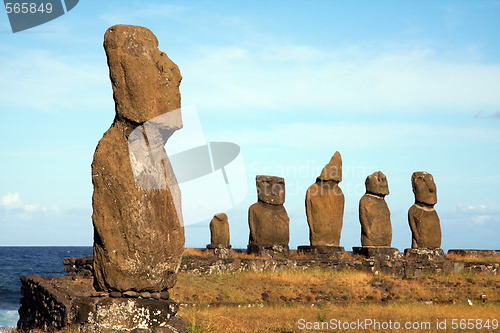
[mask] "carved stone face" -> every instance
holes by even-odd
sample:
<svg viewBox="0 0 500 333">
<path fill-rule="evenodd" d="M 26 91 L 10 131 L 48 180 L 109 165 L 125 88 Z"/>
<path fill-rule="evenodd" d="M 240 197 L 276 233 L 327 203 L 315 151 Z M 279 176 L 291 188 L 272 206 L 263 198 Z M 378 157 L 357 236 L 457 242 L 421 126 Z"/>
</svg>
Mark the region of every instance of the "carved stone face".
<svg viewBox="0 0 500 333">
<path fill-rule="evenodd" d="M 367 177 L 365 182 L 366 192 L 369 193 L 381 196 L 384 196 L 389 194 L 388 184 L 386 176 L 380 171 L 377 171 Z"/>
<path fill-rule="evenodd" d="M 283 178 L 279 177 L 258 175 L 256 178 L 256 182 L 258 195 L 258 199 L 266 203 L 276 205 L 282 205 L 285 201 L 285 183 Z"/>
<path fill-rule="evenodd" d="M 117 117 L 137 123 L 142 123 L 170 111 L 180 108 L 180 95 L 178 87 L 182 78 L 177 65 L 170 60 L 166 54 L 158 49 L 158 41 L 152 32 L 143 27 L 134 27 L 123 25 L 117 25 L 108 29 L 105 35 L 104 45 L 110 69 L 110 76 L 112 83 Z"/>
<path fill-rule="evenodd" d="M 414 172 L 412 176 L 412 183 L 413 191 L 415 195 L 415 201 L 430 205 L 433 205 L 437 203 L 437 189 L 432 175 L 426 172 Z"/>
</svg>

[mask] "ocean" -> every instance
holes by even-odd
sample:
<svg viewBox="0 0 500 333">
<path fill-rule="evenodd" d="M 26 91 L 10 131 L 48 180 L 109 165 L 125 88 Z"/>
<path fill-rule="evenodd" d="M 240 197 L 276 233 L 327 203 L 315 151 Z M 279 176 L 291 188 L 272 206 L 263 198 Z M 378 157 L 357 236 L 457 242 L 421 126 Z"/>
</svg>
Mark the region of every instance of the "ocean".
<svg viewBox="0 0 500 333">
<path fill-rule="evenodd" d="M 25 275 L 56 276 L 64 275 L 64 266 L 62 262 L 64 257 L 79 257 L 92 255 L 92 246 L 86 247 L 0 247 L 0 333 L 4 327 L 14 328 L 17 324 L 18 318 L 18 310 L 20 306 L 20 288 L 21 286 L 20 277 Z"/>
</svg>

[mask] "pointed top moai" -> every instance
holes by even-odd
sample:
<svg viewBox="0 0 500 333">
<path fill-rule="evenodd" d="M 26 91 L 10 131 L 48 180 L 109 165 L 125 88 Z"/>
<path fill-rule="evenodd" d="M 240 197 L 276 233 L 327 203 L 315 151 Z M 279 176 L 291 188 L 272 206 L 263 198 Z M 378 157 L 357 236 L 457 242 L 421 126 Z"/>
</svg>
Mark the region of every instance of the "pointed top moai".
<svg viewBox="0 0 500 333">
<path fill-rule="evenodd" d="M 340 153 L 337 150 L 334 155 L 332 157 L 329 163 L 323 168 L 321 173 L 318 179 L 323 181 L 327 181 L 332 180 L 332 181 L 341 182 L 342 180 L 342 161 Z"/>
</svg>

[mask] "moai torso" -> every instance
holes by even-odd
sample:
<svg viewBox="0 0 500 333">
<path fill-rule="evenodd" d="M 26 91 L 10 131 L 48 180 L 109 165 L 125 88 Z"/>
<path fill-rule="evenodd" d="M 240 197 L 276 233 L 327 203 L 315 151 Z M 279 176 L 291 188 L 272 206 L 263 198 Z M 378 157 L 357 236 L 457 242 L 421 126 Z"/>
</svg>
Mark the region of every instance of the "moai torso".
<svg viewBox="0 0 500 333">
<path fill-rule="evenodd" d="M 285 186 L 283 178 L 270 176 L 257 176 L 256 179 L 258 194 L 258 202 L 249 207 L 248 218 L 250 231 L 249 244 L 264 245 L 288 245 L 289 241 L 289 218 L 283 204 L 285 200 Z"/>
<path fill-rule="evenodd" d="M 432 175 L 426 172 L 415 172 L 412 176 L 412 185 L 415 196 L 415 204 L 408 210 L 408 219 L 410 228 L 412 232 L 412 248 L 440 248 L 441 244 L 441 234 L 440 221 L 434 206 L 437 201 L 437 190 Z"/>
<path fill-rule="evenodd" d="M 340 242 L 341 231 L 343 223 L 344 201 L 344 196 L 338 184 L 342 179 L 342 163 L 340 154 L 336 152 L 329 163 L 323 169 L 321 175 L 317 178 L 316 182 L 307 189 L 305 202 L 307 218 L 310 231 L 310 242 L 311 246 L 338 246 Z"/>
<path fill-rule="evenodd" d="M 362 231 L 361 238 L 362 246 L 391 246 L 392 234 L 392 230 L 390 218 L 390 212 L 384 197 L 389 194 L 387 180 L 384 174 L 379 171 L 367 177 L 365 182 L 366 192 L 361 199 L 359 205 L 359 217 Z"/>
</svg>

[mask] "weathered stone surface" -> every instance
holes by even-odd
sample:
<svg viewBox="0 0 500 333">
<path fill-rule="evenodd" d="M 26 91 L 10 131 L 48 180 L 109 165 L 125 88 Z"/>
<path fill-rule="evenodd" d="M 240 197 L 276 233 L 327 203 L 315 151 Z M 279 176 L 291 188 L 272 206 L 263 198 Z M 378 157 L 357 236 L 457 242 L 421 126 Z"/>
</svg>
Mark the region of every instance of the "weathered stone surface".
<svg viewBox="0 0 500 333">
<path fill-rule="evenodd" d="M 441 245 L 441 234 L 440 221 L 434 206 L 437 201 L 437 191 L 432 175 L 426 172 L 414 172 L 412 176 L 412 185 L 415 196 L 415 204 L 408 210 L 408 219 L 412 235 L 412 248 L 439 248 Z"/>
<path fill-rule="evenodd" d="M 29 331 L 33 329 L 41 329 L 45 331 L 51 331 L 55 329 L 68 329 L 72 331 L 97 332 L 122 332 L 141 331 L 147 333 L 160 332 L 186 332 L 186 323 L 177 315 L 178 305 L 170 300 L 160 300 L 133 298 L 90 297 L 93 293 L 92 279 L 86 278 L 74 280 L 69 276 L 63 277 L 43 278 L 36 275 L 22 278 L 22 286 L 23 296 L 18 325 L 18 330 Z"/>
<path fill-rule="evenodd" d="M 323 168 L 321 173 L 319 177 L 318 176 L 319 179 L 324 181 L 328 181 L 333 180 L 331 181 L 341 182 L 342 180 L 342 161 L 340 153 L 337 150 L 334 155 L 332 157 L 329 163 Z"/>
<path fill-rule="evenodd" d="M 67 257 L 63 259 L 64 268 L 64 272 L 68 273 L 68 275 L 87 276 L 89 277 L 93 275 L 93 257 L 81 257 L 75 258 Z"/>
<path fill-rule="evenodd" d="M 451 254 L 459 256 L 476 257 L 495 257 L 500 256 L 500 252 L 495 250 L 487 250 L 467 249 L 450 249 L 447 254 Z"/>
<path fill-rule="evenodd" d="M 342 226 L 343 224 L 344 200 L 344 196 L 338 184 L 342 179 L 342 163 L 340 153 L 336 152 L 329 163 L 324 168 L 321 174 L 317 179 L 315 183 L 307 189 L 305 201 L 306 211 L 310 232 L 310 242 L 311 246 L 339 246 Z"/>
<path fill-rule="evenodd" d="M 445 259 L 445 255 L 443 250 L 442 249 L 432 248 L 413 248 L 409 249 L 405 249 L 404 254 L 405 257 L 411 258 L 419 260 L 429 261 L 436 260 L 443 260 Z"/>
<path fill-rule="evenodd" d="M 265 245 L 253 244 L 249 244 L 247 247 L 247 253 L 250 254 L 256 254 L 260 256 L 275 257 L 289 256 L 289 249 L 288 245 L 282 245 L 278 244 L 274 245 Z"/>
<path fill-rule="evenodd" d="M 379 260 L 391 260 L 398 259 L 400 255 L 399 249 L 389 247 L 373 246 L 364 246 L 362 247 L 353 247 L 353 254 L 357 255 L 361 255 L 368 258 Z"/>
<path fill-rule="evenodd" d="M 289 218 L 283 204 L 285 200 L 285 184 L 283 178 L 270 176 L 257 176 L 256 179 L 258 195 L 258 202 L 249 207 L 248 215 L 248 219 L 250 231 L 249 244 L 264 245 L 284 245 L 288 246 L 289 238 Z"/>
<path fill-rule="evenodd" d="M 141 294 L 135 291 L 126 291 L 122 293 L 122 296 L 126 298 L 138 298 L 140 295 Z"/>
<path fill-rule="evenodd" d="M 285 201 L 285 183 L 283 178 L 274 176 L 258 175 L 256 178 L 256 183 L 258 196 L 258 200 L 268 204 L 277 205 L 283 205 Z"/>
<path fill-rule="evenodd" d="M 384 199 L 385 195 L 389 194 L 387 179 L 382 172 L 378 171 L 367 177 L 365 182 L 366 192 L 360 200 L 359 205 L 359 218 L 362 230 L 361 237 L 361 243 L 363 247 L 368 246 L 381 246 L 390 247 L 392 238 L 392 230 L 390 218 L 390 212 L 387 204 Z"/>
<path fill-rule="evenodd" d="M 230 246 L 230 238 L 228 218 L 225 213 L 218 213 L 220 214 L 215 214 L 210 223 L 211 241 L 211 245 L 219 245 Z"/>
<path fill-rule="evenodd" d="M 344 247 L 340 246 L 324 246 L 318 245 L 320 246 L 298 246 L 297 252 L 300 254 L 305 254 L 310 255 L 316 258 L 327 259 L 340 259 L 344 257 L 345 252 Z"/>
<path fill-rule="evenodd" d="M 208 244 L 206 247 L 209 253 L 217 257 L 217 258 L 224 259 L 229 258 L 232 256 L 231 251 L 231 245 L 226 245 L 228 246 L 217 244 Z"/>
<path fill-rule="evenodd" d="M 163 147 L 169 136 L 177 129 L 181 127 L 179 86 L 181 77 L 178 67 L 162 52 L 158 50 L 158 41 L 150 30 L 136 26 L 117 25 L 109 28 L 105 35 L 104 44 L 109 67 L 116 113 L 114 121 L 97 146 L 92 165 L 93 196 L 94 252 L 94 264 L 95 286 L 97 290 L 114 291 L 161 291 L 172 287 L 175 283 L 184 243 L 184 232 L 180 210 L 180 193 L 170 164 Z M 166 116 L 162 121 L 154 120 Z"/>
</svg>

